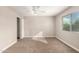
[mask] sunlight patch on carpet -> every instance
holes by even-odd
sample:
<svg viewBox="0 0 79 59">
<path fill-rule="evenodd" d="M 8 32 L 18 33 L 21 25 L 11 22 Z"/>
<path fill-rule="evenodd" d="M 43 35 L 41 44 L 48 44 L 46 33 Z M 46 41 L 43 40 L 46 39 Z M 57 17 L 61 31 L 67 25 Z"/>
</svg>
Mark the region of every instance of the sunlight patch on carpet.
<svg viewBox="0 0 79 59">
<path fill-rule="evenodd" d="M 43 34 L 43 32 L 40 32 L 38 33 L 34 36 L 31 38 L 34 40 L 39 41 L 43 43 L 48 44 L 48 43 Z"/>
</svg>

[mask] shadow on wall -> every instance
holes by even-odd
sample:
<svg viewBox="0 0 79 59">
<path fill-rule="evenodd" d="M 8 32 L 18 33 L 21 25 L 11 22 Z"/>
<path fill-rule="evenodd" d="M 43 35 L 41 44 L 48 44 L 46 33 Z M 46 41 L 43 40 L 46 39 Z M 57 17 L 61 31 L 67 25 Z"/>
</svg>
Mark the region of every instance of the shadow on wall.
<svg viewBox="0 0 79 59">
<path fill-rule="evenodd" d="M 39 41 L 43 43 L 48 44 L 48 43 L 44 36 L 42 31 L 36 34 L 36 35 L 31 38 L 34 40 Z"/>
</svg>

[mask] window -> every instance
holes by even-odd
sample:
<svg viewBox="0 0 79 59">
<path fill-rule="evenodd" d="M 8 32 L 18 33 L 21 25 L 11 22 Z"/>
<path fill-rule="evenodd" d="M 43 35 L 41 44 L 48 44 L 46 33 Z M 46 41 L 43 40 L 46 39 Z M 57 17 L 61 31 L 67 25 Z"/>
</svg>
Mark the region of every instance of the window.
<svg viewBox="0 0 79 59">
<path fill-rule="evenodd" d="M 64 16 L 63 17 L 63 30 L 68 31 L 74 31 L 78 32 L 79 30 L 79 13 L 74 13 Z"/>
<path fill-rule="evenodd" d="M 72 31 L 79 31 L 79 13 L 73 13 L 72 16 Z"/>
<path fill-rule="evenodd" d="M 63 30 L 70 31 L 71 19 L 71 15 L 67 15 L 63 17 Z"/>
</svg>

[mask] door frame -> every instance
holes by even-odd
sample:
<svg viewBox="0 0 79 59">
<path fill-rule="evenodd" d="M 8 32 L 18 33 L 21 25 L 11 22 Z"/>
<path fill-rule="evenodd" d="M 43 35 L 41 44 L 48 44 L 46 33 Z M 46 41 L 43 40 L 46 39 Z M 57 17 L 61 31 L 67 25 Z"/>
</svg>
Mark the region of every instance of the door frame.
<svg viewBox="0 0 79 59">
<path fill-rule="evenodd" d="M 20 21 L 19 26 L 20 24 L 20 29 L 19 27 L 20 31 L 20 39 L 23 39 L 24 37 L 24 18 L 22 18 L 18 17 Z M 18 28 L 17 29 L 18 31 Z M 17 34 L 18 36 L 18 33 Z"/>
</svg>

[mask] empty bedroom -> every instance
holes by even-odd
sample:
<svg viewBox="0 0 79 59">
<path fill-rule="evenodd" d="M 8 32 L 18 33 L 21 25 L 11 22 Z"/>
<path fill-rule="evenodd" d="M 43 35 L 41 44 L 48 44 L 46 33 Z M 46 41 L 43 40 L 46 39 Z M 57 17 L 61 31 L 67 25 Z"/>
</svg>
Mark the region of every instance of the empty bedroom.
<svg viewBox="0 0 79 59">
<path fill-rule="evenodd" d="M 0 52 L 3 53 L 78 53 L 79 51 L 79 6 L 0 6 Z"/>
</svg>

